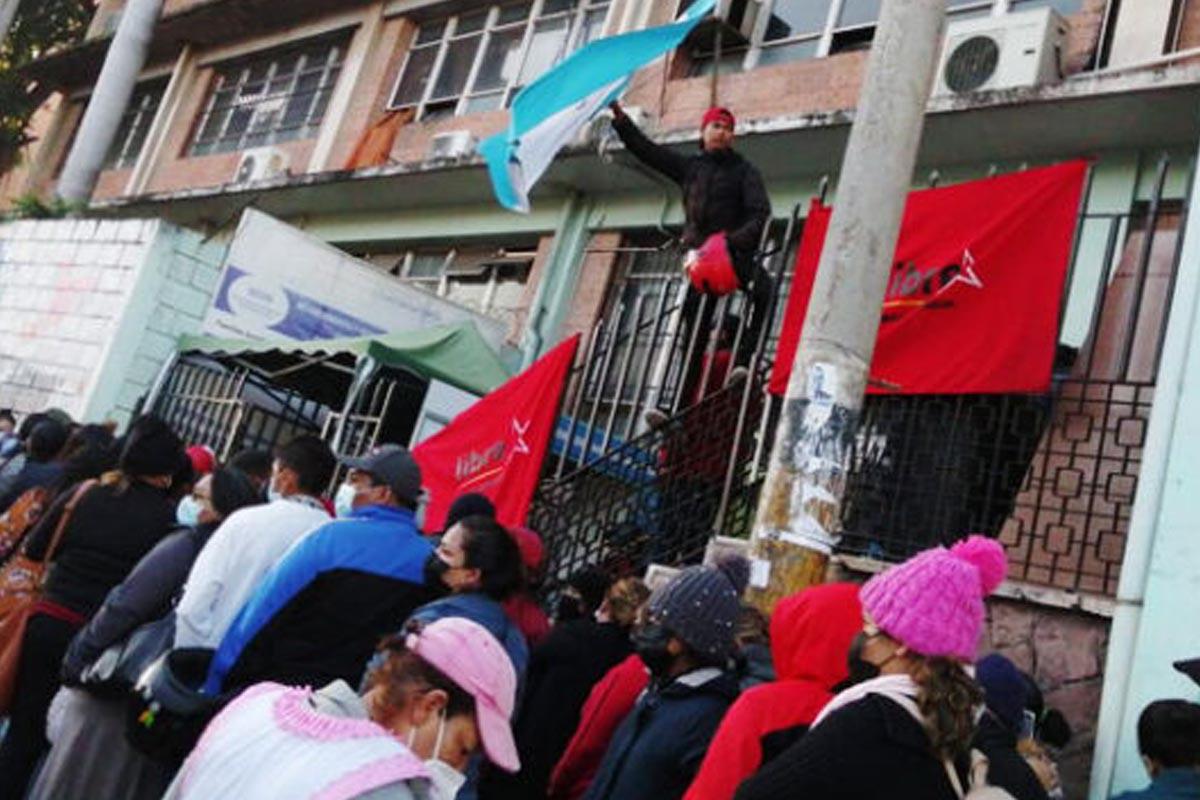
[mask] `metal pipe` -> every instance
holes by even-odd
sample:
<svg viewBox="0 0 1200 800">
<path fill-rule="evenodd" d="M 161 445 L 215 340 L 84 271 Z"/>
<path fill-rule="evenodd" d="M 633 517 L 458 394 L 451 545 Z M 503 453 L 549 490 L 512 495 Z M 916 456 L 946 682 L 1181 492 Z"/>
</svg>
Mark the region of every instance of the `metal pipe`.
<svg viewBox="0 0 1200 800">
<path fill-rule="evenodd" d="M 1109 230 L 1106 245 L 1098 297 L 1093 306 L 1091 317 L 1084 342 L 1087 349 L 1085 356 L 1083 375 L 1090 375 L 1095 356 L 1096 344 L 1096 337 L 1099 331 L 1099 323 L 1103 308 L 1107 300 L 1109 289 L 1111 285 L 1111 275 L 1117 268 L 1113 262 L 1115 256 L 1121 223 L 1120 219 L 1111 219 L 1109 223 Z"/>
<path fill-rule="evenodd" d="M 1167 287 L 1164 296 L 1164 302 L 1166 306 L 1163 313 L 1168 315 L 1175 289 L 1183 250 L 1184 240 L 1182 234 L 1177 243 Z M 1191 195 L 1192 188 L 1196 180 L 1197 160 L 1193 160 L 1189 171 L 1188 192 L 1184 199 L 1180 222 L 1180 232 L 1185 231 L 1191 214 L 1190 206 L 1193 199 Z M 1152 374 L 1157 375 L 1160 366 L 1167 328 L 1169 323 L 1169 315 L 1162 320 L 1155 348 L 1154 366 Z"/>
<path fill-rule="evenodd" d="M 619 303 L 609 333 L 607 346 L 602 358 L 600 375 L 596 387 L 585 433 L 585 441 L 576 465 L 581 467 L 586 463 L 588 454 L 591 450 L 592 438 L 599 412 L 600 401 L 603 394 L 617 339 L 624 310 L 624 303 Z"/>
<path fill-rule="evenodd" d="M 670 280 L 663 287 L 655 310 L 646 354 L 634 392 L 631 412 L 627 422 L 624 437 L 627 441 L 632 438 L 638 419 L 638 410 L 641 406 L 642 394 L 646 387 L 646 383 L 655 353 L 670 287 Z"/>
<path fill-rule="evenodd" d="M 1082 230 L 1087 218 L 1087 211 L 1090 204 L 1090 198 L 1093 179 L 1095 162 L 1089 161 L 1085 175 L 1085 181 L 1071 246 L 1067 272 L 1064 282 L 1058 317 L 1057 334 L 1061 337 L 1062 327 L 1069 298 L 1082 238 Z"/>
<path fill-rule="evenodd" d="M 1153 192 L 1147 217 L 1143 240 L 1134 276 L 1134 297 L 1130 307 L 1125 328 L 1127 333 L 1122 349 L 1117 378 L 1122 379 L 1127 375 L 1136 335 L 1138 318 L 1144 297 L 1149 268 L 1161 205 L 1161 201 L 1170 161 L 1168 154 L 1163 153 L 1160 159 Z"/>
<path fill-rule="evenodd" d="M 644 307 L 645 295 L 640 295 L 635 307 L 634 324 L 618 375 L 618 380 L 613 401 L 611 402 L 601 450 L 602 455 L 608 451 L 617 411 L 623 400 L 624 389 L 636 347 L 636 341 Z M 631 411 L 631 415 L 636 414 L 636 403 Z"/>
<path fill-rule="evenodd" d="M 687 383 L 688 376 L 691 371 L 691 363 L 700 334 L 701 323 L 705 318 L 708 305 L 711 296 L 707 294 L 702 294 L 697 312 L 691 321 L 691 329 L 689 333 L 687 347 L 674 400 L 671 407 L 672 416 L 679 413 L 683 403 L 690 399 L 683 396 L 688 388 Z"/>
<path fill-rule="evenodd" d="M 711 325 L 708 334 L 708 341 L 702 361 L 700 381 L 696 395 L 698 402 L 707 396 L 708 385 L 723 326 L 723 320 L 730 301 L 730 294 L 714 301 L 715 309 L 714 317 L 715 321 L 715 331 Z"/>
<path fill-rule="evenodd" d="M 564 444 L 555 473 L 555 480 L 561 479 L 570 450 L 575 440 L 575 431 L 578 421 L 582 400 L 586 390 L 588 372 L 591 366 L 597 342 L 602 332 L 604 324 L 602 320 L 598 320 L 593 327 L 589 339 L 583 364 L 576 370 L 577 380 L 575 395 L 572 402 L 572 410 L 569 420 L 569 426 Z"/>
</svg>

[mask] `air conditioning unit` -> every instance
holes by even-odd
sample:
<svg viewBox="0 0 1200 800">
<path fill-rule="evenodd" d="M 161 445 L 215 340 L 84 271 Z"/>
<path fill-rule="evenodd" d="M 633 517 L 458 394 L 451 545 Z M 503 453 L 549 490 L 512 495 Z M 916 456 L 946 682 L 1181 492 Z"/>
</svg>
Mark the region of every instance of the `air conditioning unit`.
<svg viewBox="0 0 1200 800">
<path fill-rule="evenodd" d="M 1056 82 L 1062 78 L 1062 58 L 1068 27 L 1063 18 L 1052 9 L 1047 8 L 998 16 L 954 21 L 948 26 L 938 72 L 936 95 L 962 95 L 980 91 L 1022 88 Z"/>
<path fill-rule="evenodd" d="M 762 0 L 718 0 L 715 11 L 714 16 L 725 22 L 728 27 L 737 32 L 739 36 L 748 41 L 751 39 L 760 12 L 762 8 Z"/>
<path fill-rule="evenodd" d="M 270 147 L 263 147 L 246 150 L 242 154 L 237 171 L 233 180 L 233 184 L 245 184 L 275 178 L 288 173 L 289 159 L 286 153 L 276 148 Z"/>
<path fill-rule="evenodd" d="M 469 130 L 456 130 L 438 134 L 433 137 L 429 150 L 428 156 L 430 160 L 452 159 L 456 160 L 469 157 L 475 153 L 477 146 L 477 139 Z"/>
</svg>

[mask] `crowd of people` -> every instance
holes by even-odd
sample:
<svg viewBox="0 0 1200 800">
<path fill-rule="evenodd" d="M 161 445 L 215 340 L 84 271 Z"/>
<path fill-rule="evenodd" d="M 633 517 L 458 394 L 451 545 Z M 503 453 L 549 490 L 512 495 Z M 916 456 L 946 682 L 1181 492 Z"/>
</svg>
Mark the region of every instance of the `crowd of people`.
<svg viewBox="0 0 1200 800">
<path fill-rule="evenodd" d="M 1041 800 L 1064 795 L 1052 755 L 1071 735 L 1061 716 L 1045 706 L 1035 682 L 1001 654 L 977 658 L 987 597 L 1005 577 L 1002 547 L 980 535 L 928 550 L 874 576 L 863 585 L 832 583 L 803 590 L 778 602 L 769 618 L 742 601 L 750 565 L 737 555 L 685 568 L 652 591 L 639 577 L 586 568 L 568 576 L 547 576 L 545 546 L 534 530 L 501 524 L 489 499 L 469 493 L 455 500 L 441 531 L 420 530 L 421 470 L 405 447 L 385 444 L 358 458 L 337 458 L 320 438 L 300 435 L 271 452 L 245 451 L 222 463 L 204 446 L 187 446 L 164 421 L 144 415 L 119 435 L 111 426 L 80 425 L 54 410 L 20 419 L 0 414 L 0 707 L 8 719 L 0 754 L 0 798 L 365 798 L 521 800 L 782 800 L 786 798 L 1007 798 Z M 1144 709 L 1137 731 L 1152 786 L 1126 798 L 1200 797 L 1200 704 L 1166 699 Z"/>
</svg>

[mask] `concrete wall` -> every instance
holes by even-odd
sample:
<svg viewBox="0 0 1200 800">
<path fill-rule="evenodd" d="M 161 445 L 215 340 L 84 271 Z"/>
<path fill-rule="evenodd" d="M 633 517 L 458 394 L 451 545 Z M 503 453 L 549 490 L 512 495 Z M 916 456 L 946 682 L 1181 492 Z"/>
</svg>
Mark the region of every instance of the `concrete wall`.
<svg viewBox="0 0 1200 800">
<path fill-rule="evenodd" d="M 54 221 L 24 221 L 0 225 L 0 404 L 25 412 L 56 404 L 84 421 L 125 420 L 139 397 L 147 390 L 181 334 L 197 332 L 218 277 L 222 249 L 202 242 L 198 234 L 152 220 L 104 221 L 62 220 Z"/>
<path fill-rule="evenodd" d="M 1109 619 L 1079 611 L 1061 610 L 1013 600 L 992 599 L 988 604 L 988 616 L 982 652 L 1000 652 L 1035 678 L 1044 695 L 1046 706 L 1056 708 L 1066 716 L 1073 730 L 1072 740 L 1059 756 L 1058 763 L 1067 799 L 1078 800 L 1086 797 L 1109 632 Z"/>
</svg>

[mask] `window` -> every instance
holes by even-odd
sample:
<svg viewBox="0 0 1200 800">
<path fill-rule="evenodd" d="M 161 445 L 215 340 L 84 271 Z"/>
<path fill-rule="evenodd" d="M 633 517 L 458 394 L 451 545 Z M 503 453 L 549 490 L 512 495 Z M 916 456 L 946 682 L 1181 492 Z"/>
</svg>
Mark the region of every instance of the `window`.
<svg viewBox="0 0 1200 800">
<path fill-rule="evenodd" d="M 518 90 L 574 51 L 601 35 L 610 8 L 610 0 L 533 0 L 525 2 L 490 6 L 420 26 L 416 34 L 389 105 L 393 108 L 417 107 L 419 119 L 492 110 L 506 107 Z"/>
<path fill-rule="evenodd" d="M 345 50 L 344 41 L 331 42 L 327 40 L 259 55 L 252 59 L 218 67 L 211 95 L 197 125 L 191 153 L 195 155 L 236 151 L 314 136 L 321 123 L 340 71 Z"/>
<path fill-rule="evenodd" d="M 882 5 L 882 0 L 763 0 L 763 13 L 748 41 L 730 41 L 730 36 L 725 36 L 721 56 L 721 72 L 823 56 L 869 47 Z M 1080 11 L 1082 0 L 946 0 L 950 20 L 1052 7 L 1065 16 Z M 712 27 L 707 32 L 698 31 L 689 44 L 692 75 L 711 74 L 714 60 Z M 691 1 L 685 0 L 683 8 Z"/>
<path fill-rule="evenodd" d="M 122 169 L 134 166 L 140 156 L 151 126 L 165 90 L 165 82 L 155 82 L 136 89 L 122 118 L 111 147 L 105 161 L 105 169 Z"/>
<path fill-rule="evenodd" d="M 431 245 L 398 252 L 368 254 L 363 257 L 373 265 L 394 275 L 403 282 L 420 288 L 486 315 L 511 322 L 515 320 L 521 308 L 525 287 L 537 248 L 537 240 L 508 242 L 504 247 L 495 244 L 451 245 Z"/>
</svg>

